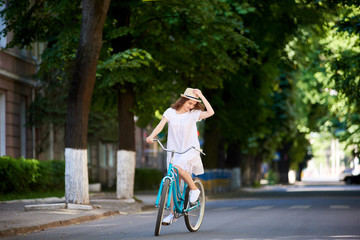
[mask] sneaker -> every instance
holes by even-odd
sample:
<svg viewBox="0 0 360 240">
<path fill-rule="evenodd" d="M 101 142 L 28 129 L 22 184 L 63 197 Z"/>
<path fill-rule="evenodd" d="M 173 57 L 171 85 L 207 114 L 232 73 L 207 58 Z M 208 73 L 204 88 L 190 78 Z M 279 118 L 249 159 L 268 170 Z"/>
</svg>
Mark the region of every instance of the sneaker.
<svg viewBox="0 0 360 240">
<path fill-rule="evenodd" d="M 163 219 L 162 224 L 163 225 L 171 225 L 173 221 L 174 216 L 171 212 L 167 217 Z"/>
<path fill-rule="evenodd" d="M 200 194 L 200 190 L 198 189 L 194 190 L 190 190 L 189 197 L 190 204 L 195 204 L 198 199 L 198 198 Z"/>
</svg>

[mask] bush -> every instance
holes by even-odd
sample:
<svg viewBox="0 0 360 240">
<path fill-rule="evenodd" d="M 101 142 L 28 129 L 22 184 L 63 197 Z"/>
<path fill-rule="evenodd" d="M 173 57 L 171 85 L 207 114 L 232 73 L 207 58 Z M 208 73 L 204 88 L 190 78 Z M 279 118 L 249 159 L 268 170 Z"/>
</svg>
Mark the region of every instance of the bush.
<svg viewBox="0 0 360 240">
<path fill-rule="evenodd" d="M 57 160 L 47 161 L 41 162 L 37 160 L 20 158 L 16 159 L 8 156 L 0 157 L 0 193 L 23 193 L 31 191 L 46 191 L 52 189 L 63 189 L 65 184 L 64 174 L 65 170 L 65 162 Z"/>
<path fill-rule="evenodd" d="M 56 189 L 61 190 L 65 188 L 65 162 L 60 160 L 53 160 L 49 161 L 40 161 L 39 176 L 37 184 L 39 190 L 45 191 L 52 190 Z"/>
<path fill-rule="evenodd" d="M 154 169 L 141 169 L 137 168 L 136 170 L 135 168 L 135 177 L 134 190 L 154 190 L 158 189 L 159 186 L 162 179 L 164 175 L 160 170 Z"/>
<path fill-rule="evenodd" d="M 37 179 L 39 174 L 38 170 L 39 168 L 39 161 L 31 159 L 26 159 L 22 158 L 16 159 L 6 156 L 0 158 L 0 192 L 4 193 L 17 192 L 26 192 L 32 190 L 36 184 Z"/>
<path fill-rule="evenodd" d="M 6 156 L 0 158 L 0 193 L 6 194 L 11 193 L 26 193 L 32 191 L 42 192 L 56 190 L 63 190 L 65 187 L 65 161 L 58 160 L 40 161 L 34 159 L 14 158 Z M 156 169 L 135 169 L 135 177 L 134 190 L 157 190 L 164 175 L 162 172 Z"/>
<path fill-rule="evenodd" d="M 268 182 L 268 185 L 273 185 L 277 184 L 279 180 L 279 176 L 278 175 L 275 171 L 271 170 L 269 170 L 267 178 Z"/>
</svg>

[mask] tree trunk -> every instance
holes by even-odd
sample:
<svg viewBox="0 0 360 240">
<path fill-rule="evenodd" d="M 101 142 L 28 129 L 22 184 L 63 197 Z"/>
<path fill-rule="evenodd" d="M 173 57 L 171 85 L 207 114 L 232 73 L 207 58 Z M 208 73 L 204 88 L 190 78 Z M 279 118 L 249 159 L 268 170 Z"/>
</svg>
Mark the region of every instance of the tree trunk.
<svg viewBox="0 0 360 240">
<path fill-rule="evenodd" d="M 252 182 L 251 177 L 251 168 L 252 156 L 248 154 L 242 154 L 241 161 L 241 180 L 242 186 L 248 187 L 251 186 Z"/>
<path fill-rule="evenodd" d="M 240 188 L 242 184 L 241 179 L 241 170 L 240 165 L 241 161 L 240 156 L 241 158 L 241 151 L 240 144 L 236 143 L 233 143 L 228 146 L 226 155 L 227 157 L 225 163 L 225 167 L 228 168 L 232 169 L 232 181 L 231 188 L 232 190 L 236 190 Z"/>
<path fill-rule="evenodd" d="M 221 135 L 219 128 L 206 125 L 206 130 L 204 136 L 204 143 L 205 141 L 204 148 L 205 156 L 203 156 L 203 160 L 204 168 L 209 169 L 213 169 L 218 167 L 219 151 L 219 147 Z M 209 119 L 207 123 L 207 124 L 210 123 L 210 119 Z"/>
<path fill-rule="evenodd" d="M 288 153 L 293 143 L 291 142 L 286 142 L 288 143 L 284 143 L 283 148 L 279 151 L 280 153 L 280 159 L 278 167 L 279 181 L 279 183 L 283 184 L 287 184 L 289 183 L 288 178 L 288 174 L 290 166 L 290 162 L 288 158 Z"/>
<path fill-rule="evenodd" d="M 240 155 L 241 157 L 240 147 L 238 143 L 232 143 L 234 144 L 230 144 L 227 150 L 227 157 L 225 163 L 225 167 L 228 168 L 235 168 L 240 167 Z"/>
<path fill-rule="evenodd" d="M 260 182 L 261 178 L 261 170 L 262 160 L 262 156 L 261 154 L 257 154 L 253 159 L 252 176 L 252 183 L 256 182 Z"/>
<path fill-rule="evenodd" d="M 110 0 L 82 0 L 82 20 L 79 44 L 69 81 L 70 86 L 67 105 L 66 139 L 65 148 L 65 197 L 67 203 L 85 204 L 89 204 L 88 181 L 87 156 L 87 141 L 88 119 L 92 94 L 96 77 L 96 70 L 99 54 L 102 47 L 102 36 L 103 28 L 109 6 Z"/>
<path fill-rule="evenodd" d="M 126 92 L 124 93 L 118 92 L 118 106 L 119 128 L 119 146 L 117 154 L 117 198 L 123 198 L 128 199 L 133 198 L 133 194 L 135 173 L 136 151 L 135 150 L 135 128 L 134 115 L 131 110 L 134 106 L 135 100 L 135 94 L 133 90 L 133 86 L 130 82 L 125 85 Z"/>
<path fill-rule="evenodd" d="M 289 183 L 288 179 L 289 167 L 289 163 L 288 154 L 286 153 L 281 153 L 281 158 L 279 162 L 279 183 L 282 184 L 287 184 Z"/>
<path fill-rule="evenodd" d="M 124 199 L 129 199 L 133 198 L 134 184 L 136 159 L 135 138 L 135 128 L 134 115 L 132 112 L 135 102 L 134 84 L 126 81 L 125 85 L 119 85 L 117 90 L 118 100 L 118 112 L 119 134 L 119 142 L 117 154 L 117 188 L 116 192 L 117 198 Z M 115 3 L 111 6 L 110 13 L 117 18 L 119 26 L 128 27 L 130 24 L 130 15 L 131 17 L 130 6 L 131 0 L 126 0 L 119 2 L 112 2 Z M 132 39 L 131 35 L 126 35 L 115 39 L 113 39 L 111 43 L 115 53 L 119 53 L 131 48 L 131 43 Z"/>
</svg>

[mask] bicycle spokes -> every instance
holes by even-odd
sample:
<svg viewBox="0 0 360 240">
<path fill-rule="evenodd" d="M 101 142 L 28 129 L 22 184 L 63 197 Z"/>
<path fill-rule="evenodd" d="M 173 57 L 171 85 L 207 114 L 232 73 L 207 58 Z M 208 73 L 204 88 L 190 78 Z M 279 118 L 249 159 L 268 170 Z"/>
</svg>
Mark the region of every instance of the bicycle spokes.
<svg viewBox="0 0 360 240">
<path fill-rule="evenodd" d="M 194 206 L 190 206 L 189 200 L 189 196 L 190 189 L 187 190 L 186 201 L 187 207 L 188 205 L 187 213 L 185 216 L 185 222 L 187 227 L 189 231 L 193 232 L 197 231 L 200 227 L 202 223 L 204 215 L 205 207 L 205 195 L 203 186 L 200 180 L 196 179 L 194 182 L 197 187 L 199 188 L 200 192 L 200 194 L 196 205 Z"/>
</svg>

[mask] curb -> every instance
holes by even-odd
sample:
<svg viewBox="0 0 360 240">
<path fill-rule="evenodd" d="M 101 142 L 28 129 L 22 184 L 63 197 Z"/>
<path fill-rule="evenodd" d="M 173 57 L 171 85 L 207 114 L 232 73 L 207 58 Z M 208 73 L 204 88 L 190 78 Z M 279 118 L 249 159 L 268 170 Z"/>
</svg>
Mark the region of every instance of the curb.
<svg viewBox="0 0 360 240">
<path fill-rule="evenodd" d="M 43 224 L 36 226 L 23 227 L 4 230 L 0 231 L 0 238 L 3 237 L 7 237 L 20 234 L 24 234 L 36 231 L 41 231 L 48 228 L 52 228 L 71 225 L 85 222 L 89 221 L 98 220 L 102 218 L 103 218 L 120 214 L 123 214 L 119 211 L 118 210 L 114 211 L 110 211 L 94 215 L 91 215 L 78 217 L 71 219 L 59 221 Z"/>
<path fill-rule="evenodd" d="M 44 204 L 26 205 L 24 207 L 25 211 L 29 211 L 46 210 L 62 209 L 79 210 L 86 210 L 90 211 L 97 207 L 95 207 L 91 205 L 72 204 L 70 204 L 72 203 L 56 203 L 52 204 Z"/>
<path fill-rule="evenodd" d="M 65 201 L 65 197 L 60 198 L 56 197 L 47 197 L 49 198 L 44 198 L 26 199 L 11 200 L 7 201 L 0 201 L 0 204 L 8 204 L 19 203 L 23 203 L 42 202 L 49 202 L 51 201 L 56 202 L 60 201 L 63 202 Z"/>
</svg>

